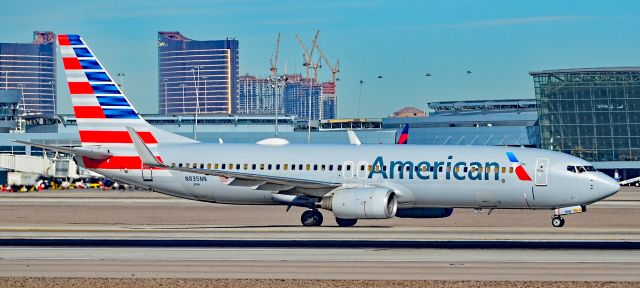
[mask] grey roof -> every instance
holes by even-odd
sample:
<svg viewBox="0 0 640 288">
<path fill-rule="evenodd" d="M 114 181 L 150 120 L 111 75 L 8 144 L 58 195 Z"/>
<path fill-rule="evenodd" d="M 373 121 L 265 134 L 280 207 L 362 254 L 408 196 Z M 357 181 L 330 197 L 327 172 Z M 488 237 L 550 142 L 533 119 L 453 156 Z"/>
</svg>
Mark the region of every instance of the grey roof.
<svg viewBox="0 0 640 288">
<path fill-rule="evenodd" d="M 631 66 L 627 67 L 604 67 L 582 68 L 560 69 L 533 71 L 529 72 L 530 75 L 548 74 L 561 73 L 570 73 L 593 72 L 640 72 L 640 66 Z"/>
</svg>

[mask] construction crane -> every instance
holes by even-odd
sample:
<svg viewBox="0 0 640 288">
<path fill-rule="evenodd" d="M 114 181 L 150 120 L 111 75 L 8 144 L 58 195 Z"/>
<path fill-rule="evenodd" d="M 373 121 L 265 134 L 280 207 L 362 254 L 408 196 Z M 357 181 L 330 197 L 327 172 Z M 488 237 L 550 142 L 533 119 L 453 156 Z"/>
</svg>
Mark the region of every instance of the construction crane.
<svg viewBox="0 0 640 288">
<path fill-rule="evenodd" d="M 278 67 L 277 69 L 279 53 L 280 41 L 280 33 L 278 33 L 276 43 L 274 58 L 270 59 L 270 65 L 271 63 L 270 72 L 271 70 L 273 76 L 276 77 L 278 76 Z"/>
<path fill-rule="evenodd" d="M 310 77 L 310 69 L 313 69 L 312 68 L 317 70 L 317 66 L 313 62 L 313 54 L 316 48 L 318 35 L 319 35 L 319 30 L 317 30 L 312 42 L 312 46 L 310 51 L 308 50 L 307 49 L 300 37 L 296 34 L 295 36 L 298 41 L 300 44 L 303 50 L 303 56 L 304 60 L 303 65 L 306 69 L 306 78 L 309 79 Z"/>
<path fill-rule="evenodd" d="M 332 83 L 334 83 L 335 84 L 337 80 L 337 75 L 340 71 L 339 64 L 339 60 L 336 60 L 336 62 L 335 66 L 332 65 L 329 60 L 323 52 L 319 46 L 317 46 L 317 49 L 325 63 L 330 69 L 332 74 Z"/>
</svg>

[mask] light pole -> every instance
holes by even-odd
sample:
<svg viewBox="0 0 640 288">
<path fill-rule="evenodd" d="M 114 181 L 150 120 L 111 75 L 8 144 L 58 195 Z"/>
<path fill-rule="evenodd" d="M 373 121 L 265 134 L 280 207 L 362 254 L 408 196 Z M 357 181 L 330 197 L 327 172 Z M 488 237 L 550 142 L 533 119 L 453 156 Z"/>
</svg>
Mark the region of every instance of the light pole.
<svg viewBox="0 0 640 288">
<path fill-rule="evenodd" d="M 54 87 L 55 81 L 52 80 L 48 82 L 51 86 L 52 99 L 54 104 L 54 115 L 55 113 L 56 108 L 55 105 L 55 96 Z"/>
<path fill-rule="evenodd" d="M 124 79 L 125 73 L 117 73 L 117 75 L 120 79 L 120 84 L 117 86 L 120 86 L 122 91 L 125 88 L 123 88 L 124 86 L 124 81 L 123 83 Z"/>
<path fill-rule="evenodd" d="M 310 144 L 311 138 L 311 121 L 312 115 L 311 117 L 312 109 L 312 103 L 313 83 L 311 78 L 309 78 L 309 97 L 308 102 L 309 100 L 308 107 L 308 134 L 307 136 L 308 144 Z"/>
<path fill-rule="evenodd" d="M 278 138 L 279 113 L 280 107 L 280 90 L 286 81 L 287 81 L 287 77 L 283 76 L 271 76 L 266 79 L 268 79 L 273 82 L 272 87 L 274 92 L 275 112 L 275 138 Z"/>
<path fill-rule="evenodd" d="M 182 105 L 183 115 L 185 112 L 185 84 L 183 83 L 184 84 L 180 84 L 180 86 L 182 89 Z"/>
<path fill-rule="evenodd" d="M 24 88 L 25 84 L 23 83 L 18 83 L 17 86 L 19 86 L 21 89 L 21 98 L 19 102 L 19 103 L 22 102 L 22 111 L 23 109 L 22 115 L 26 114 L 26 109 L 24 99 Z M 18 109 L 20 112 L 20 104 L 18 104 Z"/>
<path fill-rule="evenodd" d="M 197 65 L 192 68 L 191 71 L 193 75 L 196 86 L 196 91 L 195 89 L 196 97 L 196 107 L 195 111 L 194 136 L 194 140 L 197 140 L 197 126 L 198 122 L 199 104 L 199 89 L 200 73 L 201 65 Z M 197 79 L 196 76 L 196 69 L 197 71 Z"/>
<path fill-rule="evenodd" d="M 430 73 L 426 73 L 425 76 L 425 89 L 426 87 L 425 92 L 425 110 L 424 108 L 425 117 L 427 116 L 428 102 L 428 93 L 429 87 L 428 82 L 429 78 L 433 75 Z"/>
<path fill-rule="evenodd" d="M 379 108 L 379 114 L 381 119 L 383 118 L 383 114 L 382 109 L 383 111 L 383 105 L 384 95 L 383 90 L 382 79 L 384 79 L 383 75 L 378 75 L 377 78 L 378 79 L 380 80 L 378 86 L 379 84 L 379 91 L 380 95 L 379 100 L 380 101 Z"/>
<path fill-rule="evenodd" d="M 357 117 L 359 120 L 360 116 L 360 106 L 362 93 L 364 81 L 362 80 L 359 81 L 360 84 L 358 97 L 357 108 Z"/>
</svg>

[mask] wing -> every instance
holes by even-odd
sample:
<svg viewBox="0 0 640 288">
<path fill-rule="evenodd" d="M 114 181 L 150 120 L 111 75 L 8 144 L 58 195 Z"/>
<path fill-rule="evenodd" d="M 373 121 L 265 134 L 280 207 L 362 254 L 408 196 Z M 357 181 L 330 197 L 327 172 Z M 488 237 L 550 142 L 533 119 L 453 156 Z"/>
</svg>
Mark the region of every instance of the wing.
<svg viewBox="0 0 640 288">
<path fill-rule="evenodd" d="M 342 185 L 341 183 L 335 183 L 277 176 L 264 175 L 230 171 L 192 168 L 170 166 L 160 162 L 153 154 L 138 135 L 132 127 L 126 127 L 133 141 L 134 146 L 144 165 L 151 167 L 177 171 L 222 177 L 231 179 L 227 184 L 233 186 L 252 187 L 258 190 L 276 191 L 287 194 L 287 193 L 294 194 L 300 193 L 309 196 L 320 197 Z"/>
</svg>

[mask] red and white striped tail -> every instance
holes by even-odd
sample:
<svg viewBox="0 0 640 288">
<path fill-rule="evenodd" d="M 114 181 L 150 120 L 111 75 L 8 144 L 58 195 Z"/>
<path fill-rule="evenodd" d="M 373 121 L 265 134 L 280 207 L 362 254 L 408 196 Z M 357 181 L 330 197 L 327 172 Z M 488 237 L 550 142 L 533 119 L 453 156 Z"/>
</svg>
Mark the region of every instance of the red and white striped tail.
<svg viewBox="0 0 640 288">
<path fill-rule="evenodd" d="M 193 143 L 197 141 L 154 128 L 143 119 L 90 49 L 79 35 L 65 34 L 58 36 L 58 42 L 61 55 L 79 131 L 80 139 L 83 146 L 99 146 L 109 148 L 111 153 L 118 155 L 103 161 L 84 159 L 87 168 L 118 168 L 140 169 L 141 163 L 134 149 L 132 140 L 127 131 L 127 127 L 132 127 L 149 147 L 154 150 L 159 143 Z"/>
</svg>

